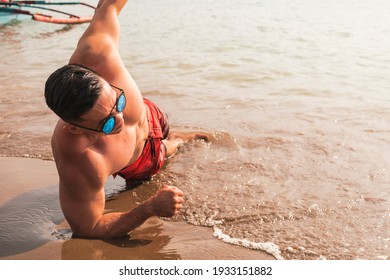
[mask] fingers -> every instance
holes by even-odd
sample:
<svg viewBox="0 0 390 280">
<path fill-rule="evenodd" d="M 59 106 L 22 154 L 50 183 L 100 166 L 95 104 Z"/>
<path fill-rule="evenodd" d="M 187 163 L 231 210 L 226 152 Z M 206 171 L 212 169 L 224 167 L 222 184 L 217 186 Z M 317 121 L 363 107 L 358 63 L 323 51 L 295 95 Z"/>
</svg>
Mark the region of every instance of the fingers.
<svg viewBox="0 0 390 280">
<path fill-rule="evenodd" d="M 167 187 L 174 192 L 173 200 L 175 204 L 176 208 L 181 209 L 183 206 L 184 201 L 185 203 L 184 197 L 184 193 L 179 189 L 175 187 Z"/>
<path fill-rule="evenodd" d="M 184 206 L 183 203 L 184 205 L 184 199 L 180 199 L 175 205 L 175 208 L 174 215 L 177 215 Z"/>
<path fill-rule="evenodd" d="M 186 142 L 192 140 L 203 140 L 207 142 L 213 140 L 213 136 L 211 134 L 203 132 L 193 132 L 183 133 L 175 132 L 171 132 L 168 137 L 169 140 L 180 139 L 184 142 Z"/>
<path fill-rule="evenodd" d="M 170 190 L 174 192 L 174 194 L 179 196 L 182 197 L 184 196 L 184 194 L 181 190 L 176 187 L 172 186 L 165 186 L 161 188 L 161 190 L 166 189 L 166 190 Z"/>
<path fill-rule="evenodd" d="M 183 209 L 183 203 L 185 202 L 184 197 L 184 193 L 176 187 L 168 186 L 164 186 L 157 192 L 153 200 L 153 207 L 155 215 L 163 217 L 170 217 L 178 213 L 182 207 Z"/>
</svg>

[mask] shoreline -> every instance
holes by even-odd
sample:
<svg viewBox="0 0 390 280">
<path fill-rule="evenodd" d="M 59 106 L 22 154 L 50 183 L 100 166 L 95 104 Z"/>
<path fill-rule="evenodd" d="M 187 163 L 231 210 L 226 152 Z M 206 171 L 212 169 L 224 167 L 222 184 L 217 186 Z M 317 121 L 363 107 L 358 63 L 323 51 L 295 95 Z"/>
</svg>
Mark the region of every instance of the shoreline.
<svg viewBox="0 0 390 280">
<path fill-rule="evenodd" d="M 47 232 L 47 242 L 37 247 L 20 253 L 2 257 L 0 259 L 7 260 L 56 260 L 60 259 L 75 260 L 93 260 L 104 259 L 116 260 L 125 259 L 158 260 L 165 259 L 198 260 L 212 259 L 217 260 L 274 260 L 274 257 L 265 252 L 228 244 L 214 237 L 212 228 L 196 226 L 191 225 L 185 222 L 173 222 L 154 217 L 148 220 L 141 226 L 130 233 L 129 237 L 113 240 L 97 240 L 70 238 L 71 231 L 65 219 L 57 225 L 51 225 L 55 234 Z M 18 200 L 18 196 L 25 195 L 27 200 L 30 194 L 53 185 L 58 185 L 58 175 L 53 161 L 30 158 L 6 157 L 0 157 L 0 175 L 2 179 L 0 183 L 0 207 Z M 106 201 L 106 210 L 111 209 L 117 211 L 123 211 L 119 208 L 129 208 L 129 200 L 135 194 L 130 191 L 125 191 L 114 198 Z M 142 186 L 136 191 L 142 194 L 147 186 Z"/>
</svg>

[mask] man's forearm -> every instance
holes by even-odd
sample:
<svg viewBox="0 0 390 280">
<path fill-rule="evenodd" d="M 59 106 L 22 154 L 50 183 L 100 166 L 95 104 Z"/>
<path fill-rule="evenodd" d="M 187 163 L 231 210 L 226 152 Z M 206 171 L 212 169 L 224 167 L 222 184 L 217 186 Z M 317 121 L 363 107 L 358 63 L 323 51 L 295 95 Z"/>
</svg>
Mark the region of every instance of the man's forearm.
<svg viewBox="0 0 390 280">
<path fill-rule="evenodd" d="M 99 10 L 101 6 L 106 5 L 114 5 L 117 10 L 118 15 L 127 2 L 127 0 L 100 0 L 97 5 L 96 9 Z"/>
<path fill-rule="evenodd" d="M 179 212 L 179 211 L 183 206 L 184 200 L 182 191 L 175 187 L 164 186 L 156 192 L 156 194 L 133 209 L 127 212 L 115 213 L 110 213 L 102 215 L 97 215 L 96 212 L 101 210 L 90 208 L 91 213 L 95 212 L 95 214 L 83 219 L 84 218 L 77 215 L 73 218 L 78 221 L 78 226 L 75 226 L 75 223 L 70 223 L 75 235 L 90 238 L 116 238 L 125 236 L 131 231 L 143 224 L 147 219 L 153 216 L 166 217 L 171 217 Z"/>
<path fill-rule="evenodd" d="M 77 232 L 77 229 L 73 229 L 76 236 L 84 237 L 89 238 L 97 238 L 110 239 L 122 237 L 127 235 L 131 231 L 140 226 L 148 219 L 154 215 L 152 205 L 150 200 L 147 200 L 133 209 L 127 212 L 116 213 L 108 213 L 102 216 L 98 222 L 93 228 L 89 229 L 84 229 Z"/>
</svg>

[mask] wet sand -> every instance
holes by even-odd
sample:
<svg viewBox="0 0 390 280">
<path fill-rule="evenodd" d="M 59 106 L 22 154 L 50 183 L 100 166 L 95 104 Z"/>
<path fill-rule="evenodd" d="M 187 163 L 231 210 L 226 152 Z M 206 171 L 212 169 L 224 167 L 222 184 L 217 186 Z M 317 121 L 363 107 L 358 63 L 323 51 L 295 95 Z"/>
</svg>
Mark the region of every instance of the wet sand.
<svg viewBox="0 0 390 280">
<path fill-rule="evenodd" d="M 68 225 L 64 219 L 54 226 L 54 232 L 47 231 L 47 236 L 36 236 L 36 232 L 31 234 L 31 244 L 36 239 L 42 238 L 49 240 L 43 244 L 33 249 L 28 248 L 17 254 L 5 256 L 0 259 L 23 260 L 45 260 L 68 259 L 77 260 L 81 259 L 94 260 L 104 259 L 111 260 L 136 259 L 145 260 L 167 259 L 200 260 L 210 259 L 221 260 L 227 259 L 248 260 L 262 260 L 275 259 L 270 255 L 264 252 L 249 249 L 224 243 L 213 236 L 213 228 L 194 226 L 182 221 L 178 222 L 164 220 L 154 217 L 145 222 L 142 226 L 132 232 L 129 237 L 113 240 L 93 240 L 70 238 L 71 232 Z M 16 199 L 22 195 L 24 200 L 29 199 L 29 194 L 58 184 L 58 180 L 54 162 L 28 158 L 0 157 L 0 207 L 11 201 L 19 201 Z M 107 201 L 106 206 L 106 211 L 121 211 L 136 206 L 133 196 L 141 197 L 149 195 L 147 185 L 143 185 L 137 188 L 137 192 L 126 191 Z M 50 189 L 57 191 L 55 187 Z M 12 221 L 10 227 L 12 232 Z"/>
</svg>

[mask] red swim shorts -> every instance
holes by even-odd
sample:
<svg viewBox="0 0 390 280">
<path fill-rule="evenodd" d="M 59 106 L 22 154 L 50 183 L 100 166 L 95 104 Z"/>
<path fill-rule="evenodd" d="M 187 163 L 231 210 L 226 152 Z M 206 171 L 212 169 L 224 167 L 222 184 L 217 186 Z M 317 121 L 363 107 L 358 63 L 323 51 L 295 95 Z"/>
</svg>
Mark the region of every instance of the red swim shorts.
<svg viewBox="0 0 390 280">
<path fill-rule="evenodd" d="M 155 104 L 144 98 L 144 102 L 146 110 L 149 127 L 149 135 L 145 143 L 143 151 L 140 157 L 133 163 L 115 174 L 120 176 L 127 180 L 142 180 L 149 179 L 159 171 L 163 165 L 166 153 L 166 148 L 162 141 L 163 139 L 167 138 L 169 131 L 169 125 L 167 115 L 161 112 L 161 111 Z"/>
</svg>

